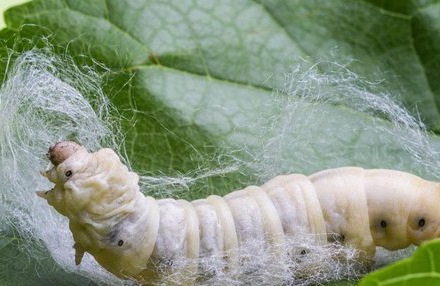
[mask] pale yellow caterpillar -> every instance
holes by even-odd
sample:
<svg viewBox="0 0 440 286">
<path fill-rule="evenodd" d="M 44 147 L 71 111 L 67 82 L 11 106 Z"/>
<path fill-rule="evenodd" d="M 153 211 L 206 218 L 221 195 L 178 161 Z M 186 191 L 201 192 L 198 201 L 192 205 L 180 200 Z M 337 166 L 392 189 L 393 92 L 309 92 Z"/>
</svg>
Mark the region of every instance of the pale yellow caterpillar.
<svg viewBox="0 0 440 286">
<path fill-rule="evenodd" d="M 111 149 L 103 149 L 91 154 L 83 147 L 74 142 L 58 142 L 49 149 L 49 157 L 54 167 L 43 173 L 56 186 L 48 192 L 36 192 L 60 213 L 68 218 L 75 243 L 75 261 L 79 265 L 85 252 L 89 253 L 107 270 L 120 277 L 130 277 L 146 281 L 156 275 L 158 265 L 172 262 L 180 258 L 196 258 L 200 256 L 229 254 L 221 257 L 234 268 L 233 251 L 250 240 L 258 239 L 270 245 L 276 255 L 287 238 L 306 233 L 313 234 L 323 243 L 336 242 L 359 249 L 359 261 L 367 264 L 374 257 L 376 245 L 395 251 L 440 236 L 440 216 L 437 211 L 440 204 L 440 185 L 405 172 L 379 169 L 369 170 L 356 167 L 347 167 L 327 170 L 308 176 L 298 174 L 278 176 L 260 187 L 252 186 L 231 193 L 223 197 L 212 195 L 206 198 L 189 202 L 184 200 L 164 199 L 157 200 L 152 197 L 144 196 L 139 190 L 137 174 L 130 172 Z M 197 271 L 197 265 L 187 264 L 188 271 Z"/>
</svg>

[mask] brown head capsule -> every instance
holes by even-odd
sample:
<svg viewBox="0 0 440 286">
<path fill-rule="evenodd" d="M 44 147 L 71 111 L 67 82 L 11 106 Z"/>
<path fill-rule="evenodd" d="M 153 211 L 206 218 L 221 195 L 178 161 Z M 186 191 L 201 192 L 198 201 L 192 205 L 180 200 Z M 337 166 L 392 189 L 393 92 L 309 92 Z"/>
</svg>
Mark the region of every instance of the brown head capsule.
<svg viewBox="0 0 440 286">
<path fill-rule="evenodd" d="M 49 159 L 54 166 L 57 166 L 63 162 L 73 154 L 80 148 L 80 145 L 74 142 L 70 141 L 61 141 L 51 145 L 48 151 L 47 155 Z"/>
</svg>

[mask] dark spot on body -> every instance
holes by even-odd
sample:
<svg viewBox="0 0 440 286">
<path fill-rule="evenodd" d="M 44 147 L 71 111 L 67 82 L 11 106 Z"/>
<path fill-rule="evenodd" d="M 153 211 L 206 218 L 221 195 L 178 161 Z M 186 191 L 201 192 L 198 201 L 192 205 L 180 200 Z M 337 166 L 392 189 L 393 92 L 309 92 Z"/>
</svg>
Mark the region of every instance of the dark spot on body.
<svg viewBox="0 0 440 286">
<path fill-rule="evenodd" d="M 387 222 L 385 220 L 381 220 L 380 223 L 380 225 L 382 228 L 386 228 L 387 226 Z"/>
<path fill-rule="evenodd" d="M 65 176 L 68 177 L 72 176 L 72 172 L 73 171 L 69 170 L 67 172 L 66 170 Z"/>
<path fill-rule="evenodd" d="M 112 231 L 108 234 L 107 239 L 110 244 L 114 245 L 123 246 L 121 245 L 125 242 L 121 239 L 121 223 L 117 223 L 113 228 Z"/>
<path fill-rule="evenodd" d="M 306 253 L 306 250 L 302 249 L 304 250 L 301 250 L 300 254 L 303 255 L 307 254 Z"/>
<path fill-rule="evenodd" d="M 109 233 L 108 238 L 108 239 L 110 243 L 114 243 L 116 242 L 118 238 L 119 230 L 120 229 L 116 228 L 114 230 Z"/>
<path fill-rule="evenodd" d="M 418 223 L 418 225 L 420 228 L 424 226 L 425 224 L 426 223 L 424 218 L 421 218 Z"/>
<path fill-rule="evenodd" d="M 115 224 L 112 226 L 106 238 L 106 242 L 114 246 L 122 246 L 125 242 L 126 244 L 126 239 L 129 235 L 127 232 L 126 227 L 130 225 L 133 221 L 133 217 L 134 216 L 130 215 L 120 220 Z"/>
</svg>

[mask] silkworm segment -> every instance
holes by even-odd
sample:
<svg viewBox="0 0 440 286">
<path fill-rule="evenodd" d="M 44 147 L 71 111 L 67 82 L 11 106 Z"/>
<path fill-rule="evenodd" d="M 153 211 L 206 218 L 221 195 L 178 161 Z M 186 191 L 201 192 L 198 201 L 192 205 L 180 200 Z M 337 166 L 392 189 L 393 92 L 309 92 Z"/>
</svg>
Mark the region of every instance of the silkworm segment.
<svg viewBox="0 0 440 286">
<path fill-rule="evenodd" d="M 43 174 L 56 185 L 49 191 L 36 192 L 60 213 L 69 219 L 69 226 L 75 242 L 75 261 L 79 265 L 85 252 L 90 253 L 100 265 L 117 276 L 127 278 L 147 279 L 157 274 L 158 265 L 172 265 L 183 258 L 193 259 L 202 256 L 221 257 L 229 267 L 239 267 L 234 256 L 235 250 L 250 241 L 257 240 L 265 242 L 275 255 L 281 255 L 286 240 L 305 234 L 313 235 L 318 243 L 325 244 L 337 243 L 359 249 L 359 262 L 369 264 L 374 257 L 376 245 L 392 250 L 404 248 L 412 244 L 418 245 L 423 242 L 440 236 L 440 215 L 437 210 L 440 203 L 439 183 L 428 181 L 405 172 L 379 169 L 369 170 L 356 167 L 347 167 L 327 170 L 307 176 L 299 174 L 278 176 L 261 186 L 251 186 L 230 193 L 223 197 L 214 195 L 191 202 L 173 199 L 155 199 L 140 192 L 138 175 L 128 170 L 112 149 L 103 149 L 90 154 L 84 147 L 72 142 L 60 142 L 50 147 L 48 155 L 54 166 Z M 197 264 L 188 262 L 183 266 L 190 272 L 197 271 Z"/>
</svg>

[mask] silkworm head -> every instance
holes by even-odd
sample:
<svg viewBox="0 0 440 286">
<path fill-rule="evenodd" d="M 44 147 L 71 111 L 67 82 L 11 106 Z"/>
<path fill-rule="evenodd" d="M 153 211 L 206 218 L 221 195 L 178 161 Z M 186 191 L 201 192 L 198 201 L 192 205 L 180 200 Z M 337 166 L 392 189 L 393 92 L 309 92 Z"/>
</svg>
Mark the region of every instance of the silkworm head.
<svg viewBox="0 0 440 286">
<path fill-rule="evenodd" d="M 66 184 L 75 174 L 80 173 L 85 170 L 88 163 L 88 152 L 84 147 L 74 142 L 68 141 L 62 141 L 51 145 L 48 151 L 47 156 L 54 166 L 50 169 L 41 173 L 56 185 L 49 191 L 40 191 L 36 194 L 47 200 L 49 204 L 53 206 L 60 213 L 67 216 L 67 212 L 70 201 L 73 204 L 77 203 L 73 197 L 72 199 L 72 194 L 69 188 Z"/>
<path fill-rule="evenodd" d="M 61 141 L 51 145 L 48 151 L 47 155 L 49 159 L 54 166 L 57 166 L 63 162 L 73 154 L 79 150 L 81 146 L 78 144 L 74 142 L 70 141 Z"/>
<path fill-rule="evenodd" d="M 63 141 L 55 144 L 49 148 L 48 156 L 54 165 L 51 169 L 45 172 L 45 176 L 56 185 L 49 191 L 36 193 L 43 198 L 60 213 L 72 219 L 79 220 L 83 220 L 84 213 L 89 213 L 89 216 L 98 216 L 97 220 L 101 219 L 101 216 L 106 216 L 110 212 L 114 212 L 116 208 L 124 206 L 126 201 L 130 202 L 133 198 L 137 196 L 138 188 L 138 177 L 134 172 L 129 172 L 126 166 L 122 164 L 116 153 L 112 149 L 105 148 L 89 153 L 86 148 L 76 143 L 67 141 Z"/>
</svg>

